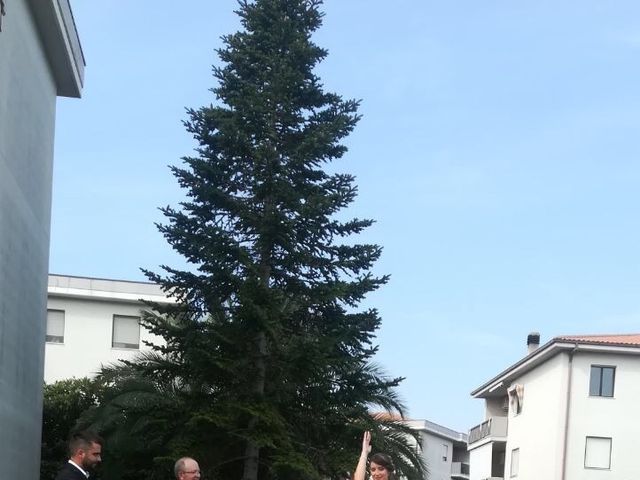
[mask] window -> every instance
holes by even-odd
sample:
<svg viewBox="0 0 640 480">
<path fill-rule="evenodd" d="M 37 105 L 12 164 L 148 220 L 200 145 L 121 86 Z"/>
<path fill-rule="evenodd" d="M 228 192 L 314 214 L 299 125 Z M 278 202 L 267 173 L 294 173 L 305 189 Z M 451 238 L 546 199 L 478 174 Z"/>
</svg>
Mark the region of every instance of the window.
<svg viewBox="0 0 640 480">
<path fill-rule="evenodd" d="M 518 448 L 511 450 L 510 476 L 511 477 L 516 477 L 518 476 L 519 466 L 519 448 Z"/>
<path fill-rule="evenodd" d="M 589 394 L 590 396 L 613 397 L 614 392 L 615 374 L 615 367 L 609 366 L 596 366 L 592 365 L 591 368 Z"/>
<path fill-rule="evenodd" d="M 139 317 L 115 315 L 113 317 L 112 348 L 116 348 L 138 349 L 140 340 L 140 321 Z"/>
<path fill-rule="evenodd" d="M 608 437 L 586 437 L 585 448 L 584 468 L 605 469 L 610 469 L 611 465 L 611 459 L 612 439 Z"/>
<path fill-rule="evenodd" d="M 449 447 L 447 444 L 443 444 L 442 446 L 443 448 L 443 454 L 442 458 L 445 463 L 448 459 L 448 451 Z"/>
<path fill-rule="evenodd" d="M 47 310 L 46 333 L 46 343 L 64 343 L 65 314 L 65 312 L 61 310 Z"/>
</svg>

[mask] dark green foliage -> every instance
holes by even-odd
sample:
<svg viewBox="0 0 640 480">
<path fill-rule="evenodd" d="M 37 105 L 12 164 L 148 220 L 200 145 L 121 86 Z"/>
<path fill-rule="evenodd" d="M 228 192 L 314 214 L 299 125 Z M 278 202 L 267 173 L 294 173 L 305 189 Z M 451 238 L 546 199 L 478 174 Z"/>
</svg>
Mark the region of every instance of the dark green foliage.
<svg viewBox="0 0 640 480">
<path fill-rule="evenodd" d="M 101 387 L 95 382 L 85 378 L 65 380 L 44 385 L 42 442 L 41 459 L 41 480 L 53 480 L 59 468 L 68 458 L 68 442 L 70 434 L 75 428 L 81 414 L 98 403 L 101 396 Z"/>
<path fill-rule="evenodd" d="M 422 465 L 407 443 L 406 430 L 394 423 L 386 425 L 370 416 L 370 409 L 402 410 L 394 390 L 401 378 L 388 378 L 370 362 L 377 349 L 372 342 L 381 321 L 376 310 L 357 310 L 365 295 L 387 282 L 387 276 L 375 277 L 370 270 L 382 251 L 378 245 L 352 243 L 350 238 L 372 224 L 368 219 L 342 220 L 342 210 L 354 200 L 357 191 L 352 175 L 324 171 L 328 162 L 341 158 L 347 149 L 341 142 L 356 126 L 358 103 L 324 91 L 313 69 L 328 53 L 310 41 L 312 34 L 321 24 L 320 0 L 259 0 L 238 2 L 243 31 L 224 37 L 224 48 L 218 51 L 222 66 L 214 68 L 216 104 L 189 111 L 186 127 L 199 144 L 195 154 L 171 169 L 188 196 L 179 208 L 163 208 L 168 223 L 158 226 L 170 245 L 192 265 L 185 271 L 163 266 L 164 274 L 145 272 L 180 301 L 177 305 L 151 305 L 159 314 L 146 316 L 144 322 L 167 343 L 123 370 L 105 370 L 103 379 L 111 385 L 110 398 L 86 419 L 99 427 L 117 453 L 121 478 L 155 478 L 163 458 L 188 454 L 197 458 L 209 479 L 322 479 L 353 468 L 358 456 L 363 429 L 373 429 L 379 445 L 406 460 L 397 462 L 409 479 L 422 478 Z M 124 445 L 139 453 L 134 463 Z"/>
<path fill-rule="evenodd" d="M 178 443 L 180 430 L 189 406 L 180 390 L 168 383 L 141 376 L 136 369 L 124 366 L 104 368 L 98 379 L 104 387 L 104 394 L 99 405 L 85 411 L 78 423 L 79 427 L 100 431 L 106 441 L 100 478 L 116 480 L 132 480 L 142 478 L 151 480 L 167 478 L 172 469 L 175 458 L 168 456 L 171 442 Z"/>
</svg>

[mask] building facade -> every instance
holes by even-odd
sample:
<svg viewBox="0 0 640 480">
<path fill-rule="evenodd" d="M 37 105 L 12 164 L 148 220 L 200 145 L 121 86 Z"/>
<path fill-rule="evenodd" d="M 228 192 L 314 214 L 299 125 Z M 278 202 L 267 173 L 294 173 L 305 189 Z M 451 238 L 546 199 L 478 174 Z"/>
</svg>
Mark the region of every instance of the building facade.
<svg viewBox="0 0 640 480">
<path fill-rule="evenodd" d="M 470 480 L 514 478 L 521 480 L 571 480 L 632 479 L 638 476 L 635 444 L 640 398 L 640 335 L 629 335 L 579 336 L 557 337 L 538 349 L 535 335 L 529 338 L 531 349 L 528 355 L 472 392 L 473 397 L 485 400 L 485 421 L 469 430 Z"/>
<path fill-rule="evenodd" d="M 153 335 L 139 323 L 143 312 L 149 309 L 141 300 L 163 303 L 170 302 L 159 286 L 151 283 L 56 275 L 49 275 L 48 290 L 44 381 L 48 383 L 70 378 L 92 377 L 104 366 L 116 363 L 120 360 L 131 360 L 141 351 L 150 350 L 149 343 L 162 344 L 162 338 Z"/>
<path fill-rule="evenodd" d="M 18 478 L 32 480 L 39 478 L 44 342 L 52 180 L 54 129 L 57 96 L 79 97 L 82 89 L 84 60 L 68 0 L 3 0 L 0 9 L 0 445 L 0 462 L 3 466 L 2 478 Z"/>
<path fill-rule="evenodd" d="M 428 480 L 469 480 L 469 454 L 467 450 L 467 435 L 426 420 L 408 420 L 404 423 L 420 433 L 420 450 L 428 470 Z"/>
</svg>

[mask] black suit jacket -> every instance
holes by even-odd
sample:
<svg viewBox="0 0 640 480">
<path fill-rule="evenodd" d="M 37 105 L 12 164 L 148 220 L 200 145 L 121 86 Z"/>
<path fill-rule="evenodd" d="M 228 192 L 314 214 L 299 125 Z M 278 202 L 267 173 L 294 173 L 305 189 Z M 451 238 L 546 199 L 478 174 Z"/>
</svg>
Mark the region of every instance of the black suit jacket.
<svg viewBox="0 0 640 480">
<path fill-rule="evenodd" d="M 66 463 L 60 470 L 57 475 L 55 480 L 87 480 L 87 478 L 80 470 L 70 463 Z"/>
</svg>

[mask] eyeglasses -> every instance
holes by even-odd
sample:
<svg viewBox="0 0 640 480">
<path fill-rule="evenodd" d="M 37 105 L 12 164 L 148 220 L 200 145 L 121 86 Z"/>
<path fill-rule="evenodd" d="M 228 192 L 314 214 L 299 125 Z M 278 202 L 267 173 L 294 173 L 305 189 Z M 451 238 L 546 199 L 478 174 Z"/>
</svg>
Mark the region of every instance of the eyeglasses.
<svg viewBox="0 0 640 480">
<path fill-rule="evenodd" d="M 199 474 L 201 473 L 200 470 L 192 470 L 190 471 L 182 471 L 182 473 L 189 474 Z"/>
</svg>

